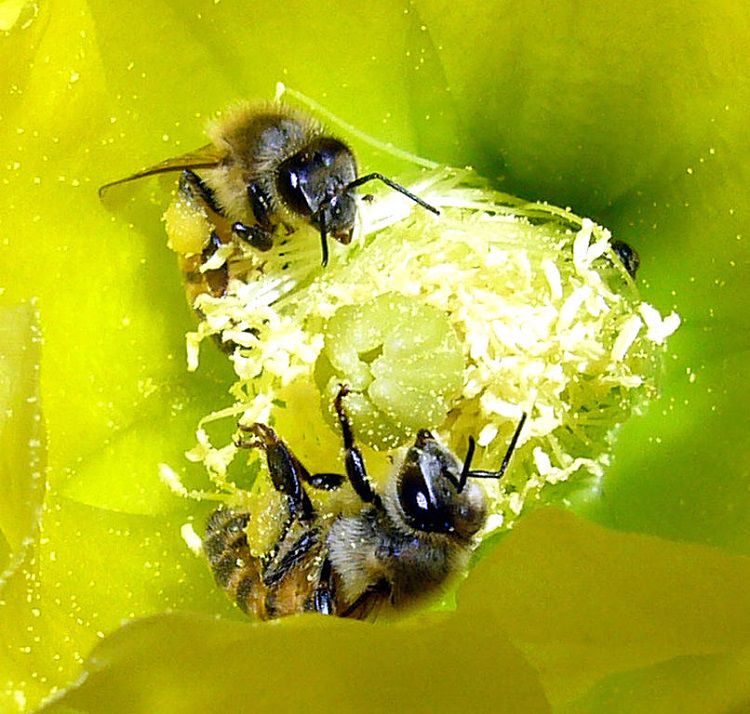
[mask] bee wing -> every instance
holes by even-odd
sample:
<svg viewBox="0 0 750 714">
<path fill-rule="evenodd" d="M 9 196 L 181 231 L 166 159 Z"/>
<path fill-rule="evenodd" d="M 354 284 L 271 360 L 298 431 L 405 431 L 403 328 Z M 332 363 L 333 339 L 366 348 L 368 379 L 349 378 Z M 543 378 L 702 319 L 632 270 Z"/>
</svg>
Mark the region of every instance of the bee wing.
<svg viewBox="0 0 750 714">
<path fill-rule="evenodd" d="M 213 144 L 209 144 L 193 151 L 174 158 L 167 159 L 155 165 L 142 170 L 124 178 L 106 184 L 100 187 L 98 192 L 100 199 L 107 190 L 114 186 L 157 174 L 180 171 L 185 169 L 208 168 L 215 167 L 223 158 L 221 151 Z"/>
</svg>

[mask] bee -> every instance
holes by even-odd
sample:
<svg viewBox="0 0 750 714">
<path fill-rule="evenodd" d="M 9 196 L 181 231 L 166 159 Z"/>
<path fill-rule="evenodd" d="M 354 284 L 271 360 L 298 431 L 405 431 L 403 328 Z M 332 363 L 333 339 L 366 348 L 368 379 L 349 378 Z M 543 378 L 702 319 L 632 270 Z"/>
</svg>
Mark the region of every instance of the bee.
<svg viewBox="0 0 750 714">
<path fill-rule="evenodd" d="M 615 254 L 618 258 L 629 275 L 635 280 L 637 272 L 640 265 L 640 257 L 636 250 L 626 242 L 619 240 L 611 240 L 611 246 Z"/>
<path fill-rule="evenodd" d="M 179 194 L 187 203 L 204 212 L 213 228 L 205 243 L 183 267 L 187 279 L 198 281 L 200 276 L 194 275 L 220 246 L 239 241 L 266 252 L 273 246 L 275 234 L 282 228 L 288 235 L 307 224 L 319 232 L 324 267 L 329 259 L 328 236 L 343 244 L 351 243 L 357 211 L 355 189 L 376 179 L 438 216 L 440 211 L 379 172 L 358 176 L 356 160 L 351 148 L 341 140 L 333 137 L 314 117 L 279 103 L 240 103 L 210 124 L 207 131 L 210 143 L 194 151 L 175 157 L 103 186 L 99 190 L 100 197 L 113 186 L 161 173 L 180 172 Z M 205 291 L 220 295 L 228 278 L 219 271 L 206 279 Z"/>
<path fill-rule="evenodd" d="M 377 492 L 368 478 L 362 454 L 355 443 L 352 428 L 342 403 L 349 390 L 343 384 L 333 402 L 343 437 L 345 476 L 337 473 L 310 473 L 269 425 L 257 423 L 241 429 L 252 436 L 237 445 L 265 450 L 269 474 L 276 490 L 286 497 L 288 514 L 277 544 L 261 558 L 251 554 L 246 533 L 251 514 L 223 507 L 214 512 L 208 520 L 203 546 L 216 581 L 242 610 L 264 620 L 306 612 L 360 619 L 375 614 L 382 604 L 399 609 L 438 589 L 453 575 L 464 571 L 476 537 L 486 520 L 486 504 L 483 490 L 470 479 L 503 477 L 527 416 L 521 418 L 498 471 L 472 470 L 471 463 L 476 444 L 472 437 L 463 464 L 427 430 L 420 430 L 401 463 L 397 465 L 382 493 Z M 363 505 L 358 513 L 327 518 L 315 510 L 305 488 L 338 489 L 347 479 Z"/>
</svg>

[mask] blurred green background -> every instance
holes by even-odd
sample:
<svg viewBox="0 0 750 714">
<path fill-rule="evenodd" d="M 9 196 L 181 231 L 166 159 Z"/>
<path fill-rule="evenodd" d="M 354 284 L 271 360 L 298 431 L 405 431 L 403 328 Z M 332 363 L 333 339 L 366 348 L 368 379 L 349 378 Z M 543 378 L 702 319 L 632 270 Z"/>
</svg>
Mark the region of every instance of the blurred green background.
<svg viewBox="0 0 750 714">
<path fill-rule="evenodd" d="M 0 212 L 0 397 L 3 401 L 0 520 L 0 667 L 2 710 L 31 710 L 51 691 L 74 680 L 92 647 L 129 618 L 156 616 L 105 640 L 88 666 L 91 676 L 52 711 L 203 711 L 212 703 L 236 710 L 284 710 L 285 701 L 321 710 L 334 696 L 366 712 L 390 701 L 412 710 L 738 712 L 750 706 L 750 622 L 746 610 L 750 545 L 750 455 L 747 410 L 750 136 L 750 10 L 740 2 L 494 2 L 269 3 L 220 0 L 128 4 L 0 0 L 0 180 L 4 198 Z M 156 180 L 132 187 L 104 208 L 95 194 L 100 184 L 204 143 L 203 124 L 214 112 L 239 97 L 272 97 L 277 80 L 296 88 L 371 135 L 440 162 L 474 166 L 508 192 L 569 207 L 609 227 L 641 252 L 641 294 L 664 313 L 676 308 L 684 320 L 666 355 L 661 399 L 622 429 L 613 465 L 599 491 L 577 510 L 588 520 L 546 509 L 533 514 L 480 563 L 459 595 L 459 611 L 389 626 L 305 621 L 269 627 L 241 622 L 180 538 L 179 527 L 193 518 L 198 530 L 208 508 L 176 499 L 157 479 L 158 462 L 181 469 L 198 417 L 227 403 L 231 372 L 222 355 L 206 350 L 196 375 L 184 370 L 184 333 L 194 325 L 159 219 L 167 194 Z M 359 153 L 363 170 L 392 169 L 365 148 Z M 192 616 L 158 616 L 168 610 L 226 617 L 221 625 Z M 40 359 L 30 335 L 35 320 L 45 336 Z M 35 476 L 47 461 L 47 493 Z M 13 307 L 35 297 L 35 309 Z M 43 506 L 41 535 L 34 527 Z"/>
</svg>

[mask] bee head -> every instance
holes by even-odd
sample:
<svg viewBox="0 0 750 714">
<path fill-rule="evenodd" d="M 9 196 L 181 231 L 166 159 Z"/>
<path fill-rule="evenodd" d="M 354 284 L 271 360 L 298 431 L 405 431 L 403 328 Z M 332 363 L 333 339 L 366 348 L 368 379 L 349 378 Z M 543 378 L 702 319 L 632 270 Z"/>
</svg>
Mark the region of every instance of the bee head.
<svg viewBox="0 0 750 714">
<path fill-rule="evenodd" d="M 307 218 L 313 226 L 319 229 L 322 235 L 330 235 L 342 243 L 348 244 L 351 240 L 356 214 L 355 195 L 350 185 L 356 178 L 356 163 L 351 150 L 342 142 L 331 137 L 320 137 L 307 145 L 305 149 L 287 159 L 280 165 L 277 175 L 277 187 L 280 195 L 292 211 Z"/>
<path fill-rule="evenodd" d="M 478 485 L 461 479 L 462 467 L 454 455 L 434 438 L 430 432 L 423 430 L 418 434 L 414 444 L 408 451 L 396 477 L 396 494 L 401 517 L 408 526 L 416 530 L 430 533 L 449 534 L 458 540 L 469 541 L 483 526 L 486 514 L 484 494 Z"/>
<path fill-rule="evenodd" d="M 636 250 L 627 243 L 619 240 L 612 240 L 611 245 L 612 249 L 623 265 L 631 277 L 635 279 L 637 271 L 640 265 L 640 257 Z"/>
</svg>

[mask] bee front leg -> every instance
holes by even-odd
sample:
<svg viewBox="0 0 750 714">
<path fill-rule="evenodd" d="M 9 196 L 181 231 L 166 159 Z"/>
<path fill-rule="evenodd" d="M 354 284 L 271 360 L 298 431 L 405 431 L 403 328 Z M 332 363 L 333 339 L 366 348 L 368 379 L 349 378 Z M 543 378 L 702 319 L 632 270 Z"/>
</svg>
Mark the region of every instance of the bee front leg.
<svg viewBox="0 0 750 714">
<path fill-rule="evenodd" d="M 346 474 L 355 491 L 362 501 L 366 503 L 372 503 L 378 507 L 382 507 L 382 502 L 379 495 L 374 491 L 367 475 L 363 457 L 360 451 L 355 444 L 350 422 L 344 410 L 342 400 L 349 392 L 349 388 L 342 384 L 334 401 L 334 407 L 342 430 L 345 452 L 345 462 Z"/>
<path fill-rule="evenodd" d="M 271 212 L 270 200 L 258 184 L 253 182 L 247 185 L 247 196 L 254 216 L 256 220 L 256 225 L 249 226 L 241 222 L 235 222 L 232 227 L 233 232 L 240 238 L 255 248 L 261 251 L 268 251 L 273 245 L 273 225 L 270 218 Z"/>
</svg>

